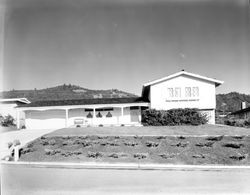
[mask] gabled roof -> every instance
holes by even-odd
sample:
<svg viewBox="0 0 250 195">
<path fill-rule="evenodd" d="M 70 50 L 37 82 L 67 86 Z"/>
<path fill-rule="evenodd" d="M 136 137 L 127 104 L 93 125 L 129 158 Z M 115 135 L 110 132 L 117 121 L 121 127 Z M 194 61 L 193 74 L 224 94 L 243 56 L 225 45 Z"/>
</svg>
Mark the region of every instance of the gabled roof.
<svg viewBox="0 0 250 195">
<path fill-rule="evenodd" d="M 57 100 L 39 101 L 33 102 L 27 105 L 20 105 L 17 107 L 37 107 L 58 106 L 77 105 L 84 105 L 103 104 L 114 104 L 133 103 L 147 103 L 149 102 L 145 102 L 141 97 L 133 97 L 129 98 L 105 98 L 87 99 L 82 99 L 64 100 Z"/>
<path fill-rule="evenodd" d="M 13 102 L 18 102 L 26 104 L 30 104 L 31 102 L 26 98 L 3 98 L 5 99 L 0 99 L 0 102 L 4 103 Z"/>
<path fill-rule="evenodd" d="M 200 75 L 187 72 L 183 70 L 181 71 L 176 73 L 159 79 L 154 80 L 144 84 L 142 90 L 142 95 L 141 95 L 145 100 L 149 101 L 149 96 L 148 98 L 150 91 L 150 86 L 164 81 L 167 80 L 183 75 L 185 75 L 200 79 L 215 83 L 215 85 L 216 87 L 225 82 L 211 78 L 205 77 Z"/>
<path fill-rule="evenodd" d="M 185 75 L 197 78 L 208 81 L 213 82 L 215 83 L 216 87 L 224 83 L 225 82 L 215 79 L 206 77 L 196 74 L 194 74 L 189 72 L 183 71 L 179 71 L 181 72 L 178 72 L 174 74 L 158 79 L 154 80 L 144 84 L 143 87 L 149 86 L 163 81 L 171 79 L 175 77 L 182 76 L 180 75 Z"/>
<path fill-rule="evenodd" d="M 229 114 L 230 115 L 235 115 L 247 112 L 250 112 L 250 107 L 247 107 L 247 108 L 236 111 Z"/>
</svg>

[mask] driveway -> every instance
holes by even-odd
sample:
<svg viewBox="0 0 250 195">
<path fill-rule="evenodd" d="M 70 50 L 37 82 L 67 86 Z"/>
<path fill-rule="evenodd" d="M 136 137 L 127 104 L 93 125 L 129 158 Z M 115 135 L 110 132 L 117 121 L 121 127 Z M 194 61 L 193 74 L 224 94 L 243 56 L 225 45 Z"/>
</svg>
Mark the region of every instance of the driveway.
<svg viewBox="0 0 250 195">
<path fill-rule="evenodd" d="M 11 131 L 2 133 L 0 133 L 0 159 L 9 154 L 8 147 L 8 142 L 11 142 L 16 139 L 20 141 L 22 146 L 35 139 L 45 134 L 50 133 L 56 129 L 50 129 L 32 130 L 28 130 L 24 129 L 24 130 Z"/>
</svg>

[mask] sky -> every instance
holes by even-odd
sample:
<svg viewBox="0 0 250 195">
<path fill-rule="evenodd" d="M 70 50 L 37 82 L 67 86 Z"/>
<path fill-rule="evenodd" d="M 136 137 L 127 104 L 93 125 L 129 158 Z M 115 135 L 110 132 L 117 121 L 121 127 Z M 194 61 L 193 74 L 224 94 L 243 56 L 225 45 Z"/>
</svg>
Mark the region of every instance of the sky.
<svg viewBox="0 0 250 195">
<path fill-rule="evenodd" d="M 69 0 L 1 0 L 2 44 L 1 90 L 45 88 L 69 83 L 92 89 L 118 89 L 140 95 L 143 83 L 172 74 L 183 70 L 224 81 L 225 83 L 217 88 L 217 93 L 226 93 L 234 91 L 250 94 L 250 62 L 249 57 L 250 29 L 249 4 L 248 0 Z"/>
</svg>

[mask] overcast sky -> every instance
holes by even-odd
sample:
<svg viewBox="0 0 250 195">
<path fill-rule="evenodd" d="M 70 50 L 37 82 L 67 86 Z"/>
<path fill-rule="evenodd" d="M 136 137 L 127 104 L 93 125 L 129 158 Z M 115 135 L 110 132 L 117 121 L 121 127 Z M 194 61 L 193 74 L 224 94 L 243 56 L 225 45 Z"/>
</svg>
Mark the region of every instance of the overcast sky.
<svg viewBox="0 0 250 195">
<path fill-rule="evenodd" d="M 225 81 L 223 85 L 217 88 L 217 93 L 225 93 L 233 91 L 250 94 L 250 73 L 249 46 L 250 42 L 249 11 L 249 4 L 247 0 L 107 0 L 8 0 L 5 5 L 4 41 L 3 86 L 1 90 L 45 88 L 69 83 L 92 89 L 108 89 L 115 88 L 140 95 L 143 83 L 183 70 Z"/>
</svg>

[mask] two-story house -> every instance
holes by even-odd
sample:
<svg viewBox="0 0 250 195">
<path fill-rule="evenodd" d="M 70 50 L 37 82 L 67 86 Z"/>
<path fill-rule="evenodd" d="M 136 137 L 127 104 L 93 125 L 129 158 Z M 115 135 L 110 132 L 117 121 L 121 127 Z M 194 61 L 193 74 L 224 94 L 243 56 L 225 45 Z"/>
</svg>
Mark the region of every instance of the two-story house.
<svg viewBox="0 0 250 195">
<path fill-rule="evenodd" d="M 20 120 L 21 113 L 25 115 L 25 124 L 26 128 L 31 129 L 57 128 L 81 126 L 123 125 L 141 125 L 141 109 L 150 108 L 160 110 L 167 110 L 175 108 L 196 108 L 207 115 L 209 118 L 209 124 L 215 124 L 215 115 L 216 101 L 215 88 L 224 82 L 215 79 L 209 78 L 184 71 L 182 71 L 166 77 L 149 82 L 143 85 L 141 97 L 131 98 L 102 98 L 69 100 L 43 101 L 39 102 L 32 102 L 28 104 L 19 105 L 17 108 L 17 124 L 18 128 L 21 128 L 19 120 Z"/>
<path fill-rule="evenodd" d="M 216 87 L 224 82 L 214 79 L 187 72 L 183 70 L 183 71 L 176 73 L 166 77 L 149 82 L 143 85 L 142 93 L 142 97 L 150 102 L 150 108 L 160 110 L 167 110 L 175 108 L 196 108 L 207 115 L 209 120 L 208 123 L 215 124 L 216 93 Z"/>
</svg>

